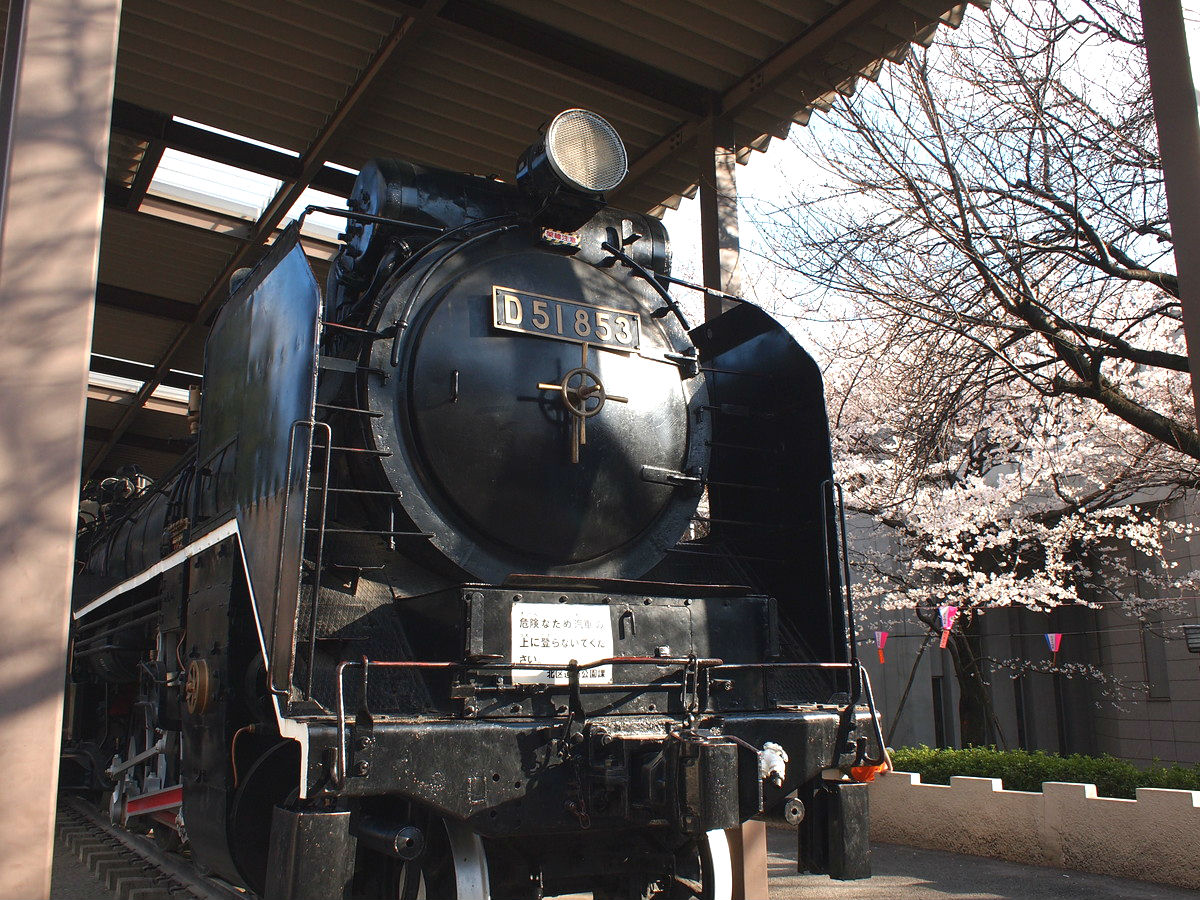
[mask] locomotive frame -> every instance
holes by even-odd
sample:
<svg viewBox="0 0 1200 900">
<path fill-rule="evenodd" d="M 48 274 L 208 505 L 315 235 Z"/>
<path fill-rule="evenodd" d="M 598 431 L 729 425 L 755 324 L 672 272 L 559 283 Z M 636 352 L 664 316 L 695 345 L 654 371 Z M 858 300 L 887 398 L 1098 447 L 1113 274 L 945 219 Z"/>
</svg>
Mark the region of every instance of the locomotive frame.
<svg viewBox="0 0 1200 900">
<path fill-rule="evenodd" d="M 867 874 L 865 784 L 886 758 L 865 672 L 858 663 L 819 371 L 778 322 L 748 302 L 692 329 L 666 290 L 670 244 L 656 220 L 604 207 L 602 197 L 548 180 L 544 138 L 524 158 L 534 190 L 385 160 L 364 168 L 350 202 L 343 248 L 323 296 L 300 246 L 297 221 L 232 291 L 209 336 L 196 456 L 81 538 L 65 754 L 76 787 L 106 795 L 114 819 L 186 840 L 200 864 L 265 896 L 531 896 L 591 888 L 600 896 L 727 896 L 730 880 L 722 830 L 786 806 L 803 868 L 849 878 Z M 703 490 L 709 499 L 701 534 L 679 541 Z M 506 318 L 505 297 L 528 298 L 532 328 Z M 583 317 L 574 336 L 546 333 L 564 309 Z M 548 489 L 513 460 L 527 449 L 547 473 Z M 615 317 L 637 322 L 638 346 L 620 340 Z M 478 424 L 494 421 L 518 434 L 508 445 Z M 555 380 L 525 370 L 530 359 L 560 367 Z M 536 395 L 497 401 L 494 382 Z M 594 339 L 605 313 L 614 315 L 608 345 Z"/>
</svg>

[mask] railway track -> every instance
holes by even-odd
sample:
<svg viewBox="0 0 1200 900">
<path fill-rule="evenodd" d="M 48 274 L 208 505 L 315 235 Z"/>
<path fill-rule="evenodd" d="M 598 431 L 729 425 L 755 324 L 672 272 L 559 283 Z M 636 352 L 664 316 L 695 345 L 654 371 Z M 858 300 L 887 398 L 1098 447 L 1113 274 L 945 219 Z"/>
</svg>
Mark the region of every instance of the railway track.
<svg viewBox="0 0 1200 900">
<path fill-rule="evenodd" d="M 148 838 L 118 829 L 105 820 L 94 807 L 77 797 L 61 797 L 58 805 L 56 830 L 63 847 L 84 864 L 110 894 L 122 900 L 247 900 L 254 897 L 200 874 L 185 857 L 165 852 Z"/>
</svg>

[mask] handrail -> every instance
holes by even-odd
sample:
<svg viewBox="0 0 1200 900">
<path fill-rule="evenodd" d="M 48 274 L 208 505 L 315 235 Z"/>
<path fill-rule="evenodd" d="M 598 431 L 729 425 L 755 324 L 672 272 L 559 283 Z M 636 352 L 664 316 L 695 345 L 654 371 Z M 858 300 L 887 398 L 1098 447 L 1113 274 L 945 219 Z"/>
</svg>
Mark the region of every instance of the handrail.
<svg viewBox="0 0 1200 900">
<path fill-rule="evenodd" d="M 322 578 L 323 550 L 325 536 L 331 461 L 333 441 L 331 426 L 325 422 L 316 422 L 312 428 L 313 444 L 318 428 L 323 429 L 326 439 L 322 482 L 314 564 L 314 580 L 312 596 L 310 604 L 310 627 L 308 639 L 308 659 L 305 692 L 306 698 L 311 699 L 313 686 L 316 643 L 318 624 L 318 611 Z M 301 544 L 303 548 L 303 538 L 307 531 L 307 511 L 302 524 Z M 305 497 L 312 486 L 307 482 L 311 477 L 311 463 L 305 485 Z"/>
<path fill-rule="evenodd" d="M 573 672 L 614 664 L 656 665 L 663 666 L 673 665 L 699 668 L 716 668 L 723 664 L 722 660 L 714 658 L 674 657 L 608 657 L 585 663 L 572 662 L 568 664 L 514 663 L 433 661 L 371 660 L 364 656 L 358 660 L 342 660 L 336 668 L 336 705 L 338 740 L 332 781 L 338 789 L 345 783 L 347 754 L 346 746 L 347 724 L 345 705 L 344 680 L 345 670 L 352 666 L 364 667 L 364 684 L 366 680 L 366 670 L 371 666 L 386 668 L 486 671 L 504 672 L 532 670 L 550 672 L 570 668 Z M 622 689 L 623 685 L 613 685 L 614 690 Z"/>
<path fill-rule="evenodd" d="M 277 564 L 274 588 L 272 592 L 271 637 L 267 661 L 267 689 L 272 695 L 290 697 L 292 681 L 292 666 L 289 665 L 288 688 L 279 688 L 275 681 L 275 666 L 277 654 L 279 597 L 283 573 L 285 544 L 287 536 L 287 523 L 290 510 L 292 482 L 297 431 L 301 428 L 309 428 L 309 453 L 306 457 L 305 472 L 300 496 L 307 502 L 310 472 L 312 437 L 317 425 L 325 425 L 312 418 L 294 420 L 290 427 L 284 485 L 284 496 L 280 516 L 279 543 L 277 550 Z M 302 514 L 300 538 L 303 539 L 306 515 Z M 303 547 L 301 546 L 300 573 L 303 568 Z"/>
</svg>

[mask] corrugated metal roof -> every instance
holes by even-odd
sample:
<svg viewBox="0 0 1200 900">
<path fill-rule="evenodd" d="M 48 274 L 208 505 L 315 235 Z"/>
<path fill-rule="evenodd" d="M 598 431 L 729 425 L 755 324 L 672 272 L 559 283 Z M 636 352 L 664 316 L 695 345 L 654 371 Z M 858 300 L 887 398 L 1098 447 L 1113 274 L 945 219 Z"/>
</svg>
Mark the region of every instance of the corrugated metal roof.
<svg viewBox="0 0 1200 900">
<path fill-rule="evenodd" d="M 233 238 L 189 225 L 109 207 L 104 216 L 99 272 L 99 281 L 164 297 L 195 304 L 238 244 Z"/>
<path fill-rule="evenodd" d="M 364 5 L 344 4 L 341 16 L 308 4 L 278 0 L 250 3 L 209 0 L 199 3 L 170 0 L 127 0 L 123 4 L 117 68 L 116 95 L 139 105 L 201 122 L 296 151 L 303 150 L 391 27 L 394 18 Z M 346 7 L 357 6 L 356 15 L 348 18 Z"/>
<path fill-rule="evenodd" d="M 542 123 L 565 107 L 593 108 L 616 126 L 630 150 L 631 177 L 612 198 L 625 207 L 658 212 L 696 191 L 695 145 L 713 111 L 732 124 L 742 163 L 865 78 L 877 78 L 884 59 L 898 59 L 912 41 L 928 42 L 939 23 L 958 24 L 967 4 L 950 0 L 623 0 L 348 0 L 332 5 L 322 0 L 124 0 L 116 74 L 117 115 L 109 155 L 109 196 L 100 261 L 101 305 L 96 314 L 95 351 L 156 365 L 184 333 L 170 366 L 199 368 L 205 325 L 222 294 L 232 260 L 256 230 L 270 237 L 273 221 L 251 222 L 156 199 L 142 200 L 164 146 L 178 144 L 171 117 L 181 117 L 283 149 L 252 151 L 240 142 L 192 150 L 289 182 L 309 162 L 357 166 L 380 155 L 506 178 Z M 85 461 L 108 442 L 102 435 L 127 429 L 137 454 L 164 455 L 144 448 L 155 432 L 150 412 L 135 417 L 92 403 Z M 349 178 L 325 168 L 323 188 Z M 127 458 L 121 449 L 104 462 L 107 469 Z M 317 261 L 318 279 L 324 280 L 325 262 Z"/>
</svg>

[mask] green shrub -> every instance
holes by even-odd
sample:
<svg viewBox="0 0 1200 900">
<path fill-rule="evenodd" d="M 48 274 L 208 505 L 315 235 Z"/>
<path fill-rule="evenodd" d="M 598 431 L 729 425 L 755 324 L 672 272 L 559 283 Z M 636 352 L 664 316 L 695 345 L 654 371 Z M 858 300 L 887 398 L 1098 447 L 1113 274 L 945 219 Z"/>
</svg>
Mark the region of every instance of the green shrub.
<svg viewBox="0 0 1200 900">
<path fill-rule="evenodd" d="M 894 749 L 891 755 L 896 770 L 919 773 L 925 783 L 948 784 L 951 775 L 1001 778 L 1005 789 L 1039 792 L 1043 782 L 1078 782 L 1095 784 L 1099 795 L 1133 799 L 1137 787 L 1146 787 L 1200 790 L 1200 766 L 1162 766 L 1140 769 L 1128 762 L 1108 755 L 1095 757 L 1076 754 L 1066 757 L 1038 751 L 1003 751 L 991 748 L 937 749 L 922 747 Z"/>
</svg>

